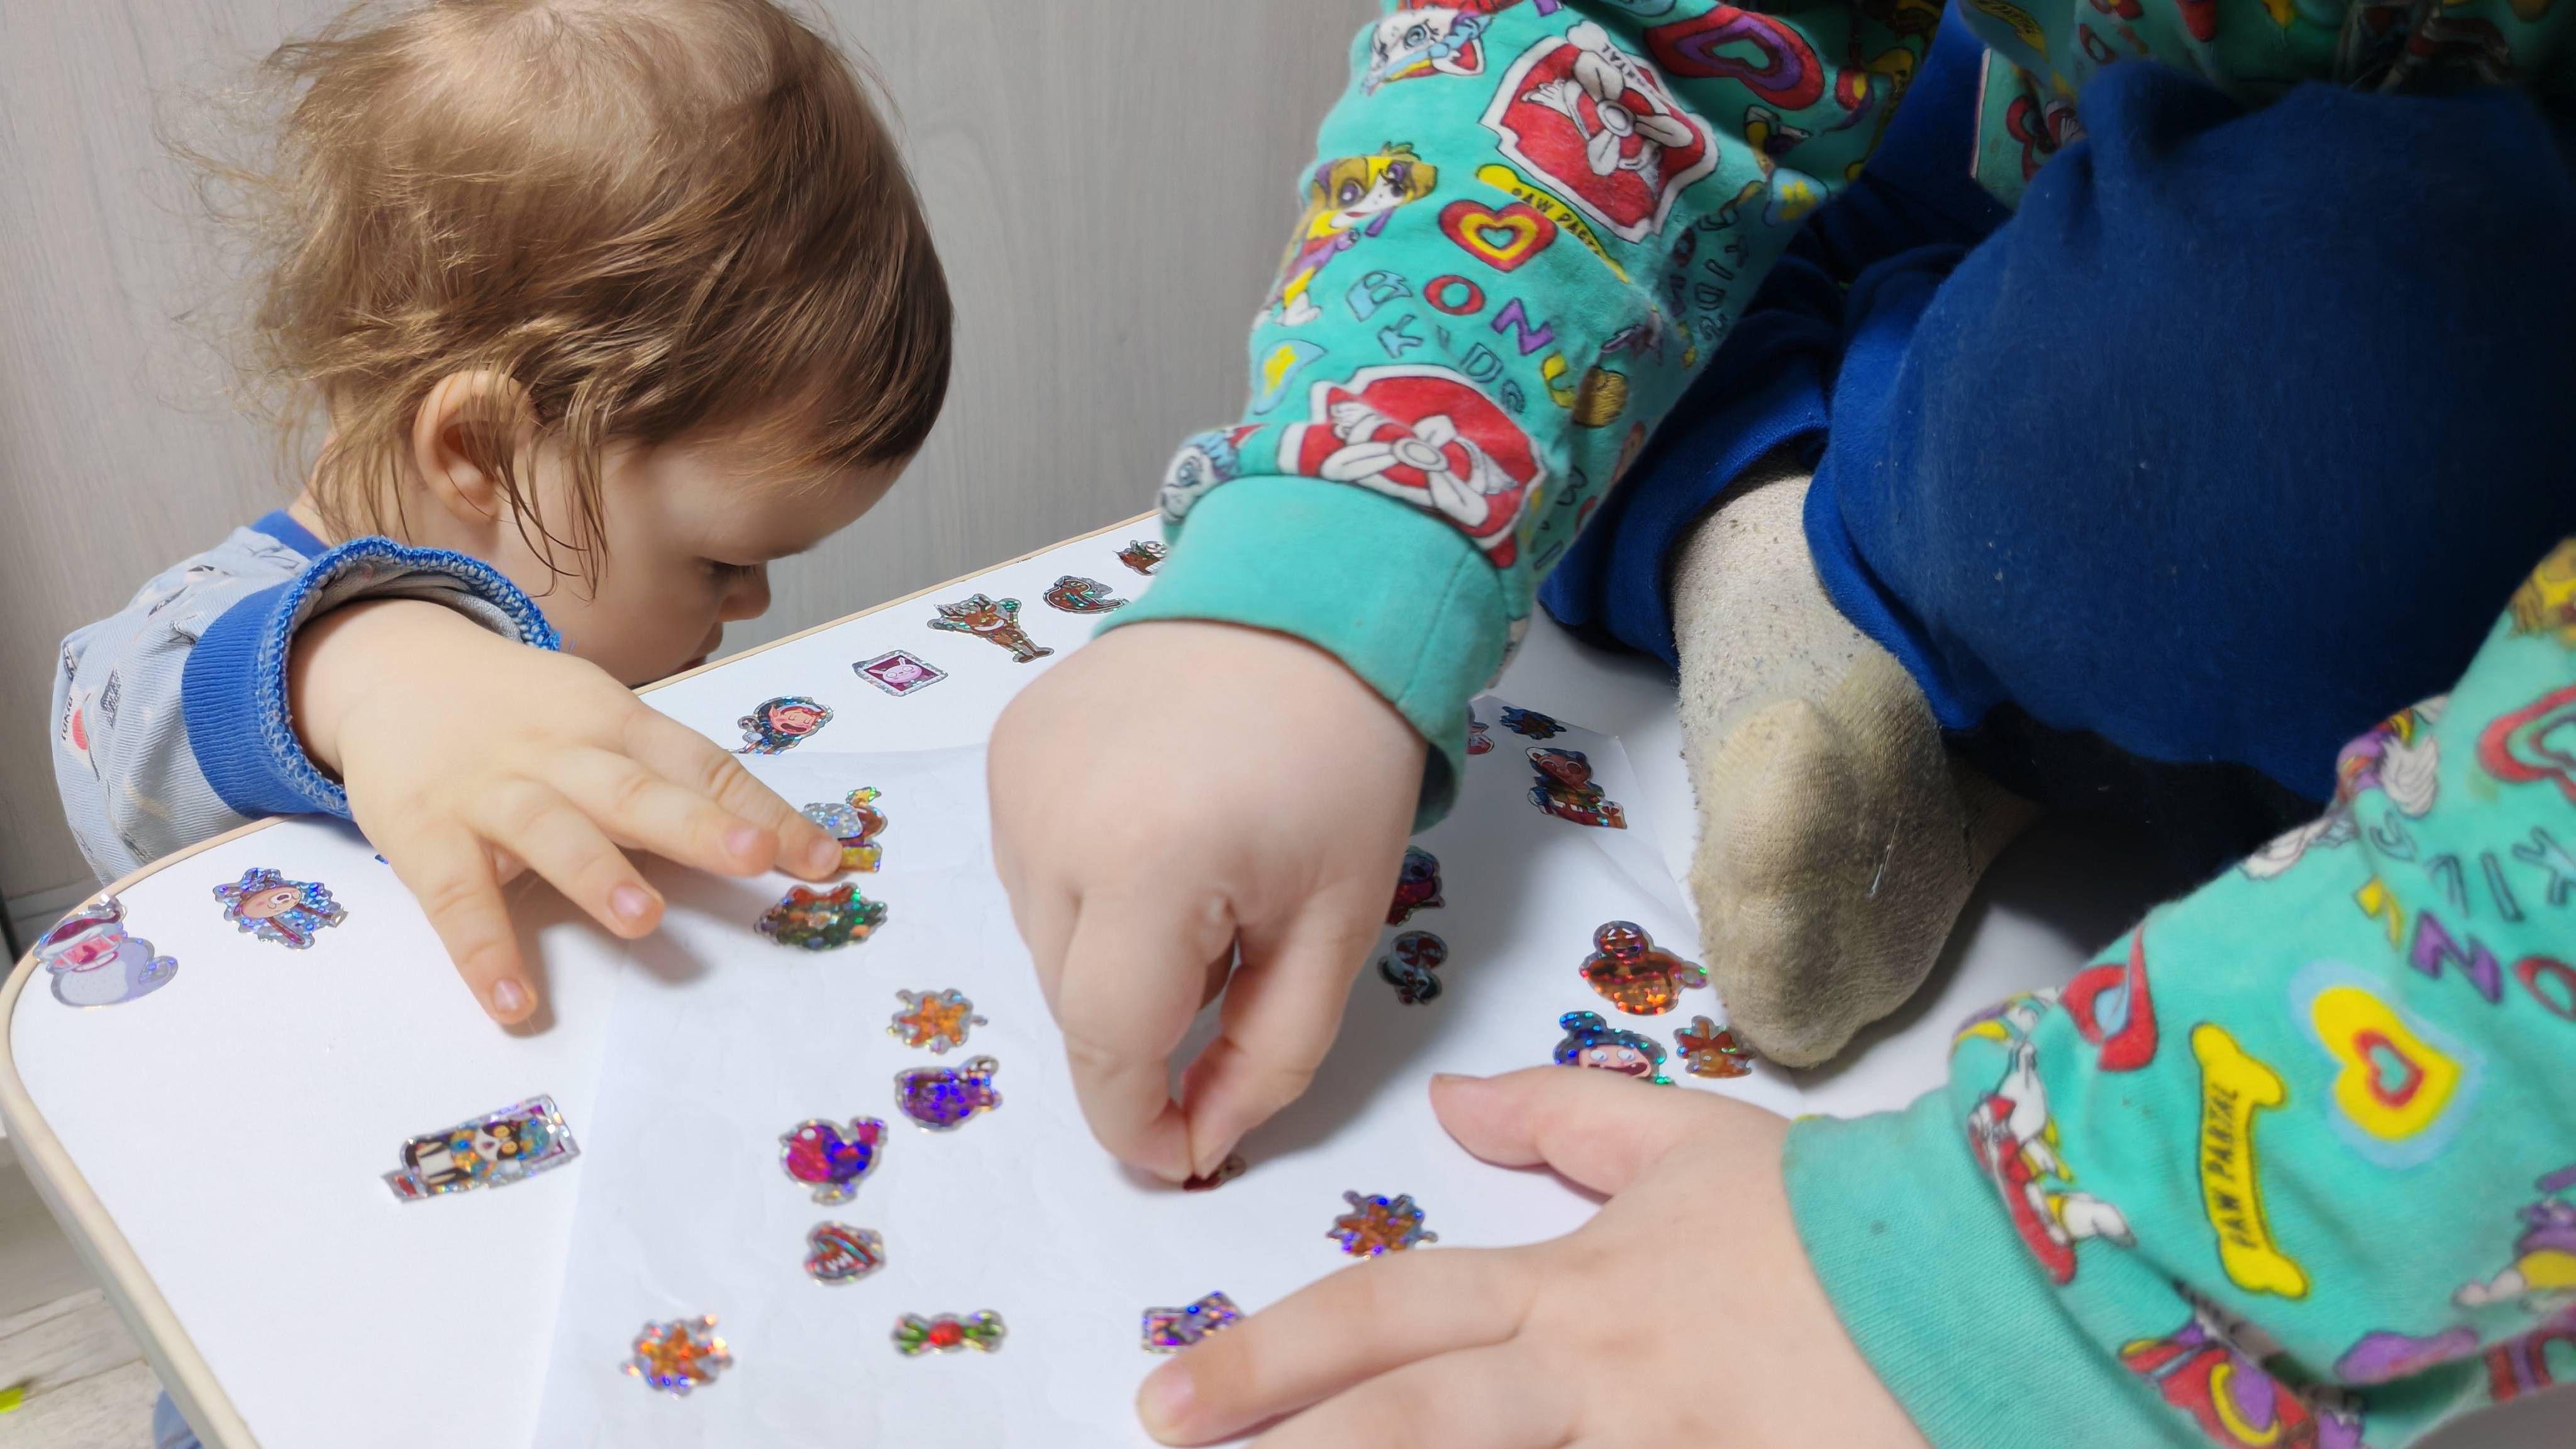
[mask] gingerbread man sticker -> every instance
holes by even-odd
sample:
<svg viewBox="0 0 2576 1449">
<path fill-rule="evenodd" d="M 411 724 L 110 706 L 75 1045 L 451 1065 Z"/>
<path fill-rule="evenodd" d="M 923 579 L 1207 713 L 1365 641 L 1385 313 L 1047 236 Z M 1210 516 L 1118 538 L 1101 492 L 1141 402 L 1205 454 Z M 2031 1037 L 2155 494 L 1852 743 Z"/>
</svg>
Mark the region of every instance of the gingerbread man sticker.
<svg viewBox="0 0 2576 1449">
<path fill-rule="evenodd" d="M 1631 921 L 1615 920 L 1601 925 L 1593 935 L 1594 952 L 1581 963 L 1580 974 L 1598 994 L 1629 1015 L 1660 1015 L 1675 1009 L 1681 991 L 1708 985 L 1706 969 L 1655 945 L 1647 931 Z"/>
</svg>

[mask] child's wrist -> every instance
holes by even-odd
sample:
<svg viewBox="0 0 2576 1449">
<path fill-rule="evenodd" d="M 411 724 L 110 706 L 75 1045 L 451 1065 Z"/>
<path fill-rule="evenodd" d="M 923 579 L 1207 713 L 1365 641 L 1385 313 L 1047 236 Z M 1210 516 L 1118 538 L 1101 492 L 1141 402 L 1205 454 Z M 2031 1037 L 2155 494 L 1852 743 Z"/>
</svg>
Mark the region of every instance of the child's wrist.
<svg viewBox="0 0 2576 1449">
<path fill-rule="evenodd" d="M 348 718 L 372 697 L 380 697 L 384 669 L 419 670 L 424 649 L 434 649 L 443 637 L 486 634 L 479 625 L 441 604 L 415 599 L 381 598 L 359 600 L 314 617 L 296 631 L 288 671 L 290 720 L 308 757 L 336 779 L 342 775 L 341 742 L 346 738 Z"/>
</svg>

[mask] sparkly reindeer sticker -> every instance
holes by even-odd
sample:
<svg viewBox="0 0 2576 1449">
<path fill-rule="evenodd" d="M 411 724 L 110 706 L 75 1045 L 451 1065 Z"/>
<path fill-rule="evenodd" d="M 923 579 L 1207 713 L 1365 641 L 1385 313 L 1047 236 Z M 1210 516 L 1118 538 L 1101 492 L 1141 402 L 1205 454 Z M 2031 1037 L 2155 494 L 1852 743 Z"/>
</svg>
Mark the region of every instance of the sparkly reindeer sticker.
<svg viewBox="0 0 2576 1449">
<path fill-rule="evenodd" d="M 1026 664 L 1056 651 L 1036 644 L 1018 622 L 1020 601 L 1008 597 L 997 601 L 981 592 L 960 601 L 936 605 L 940 616 L 928 622 L 930 628 L 968 634 L 1010 650 L 1014 662 Z"/>
</svg>

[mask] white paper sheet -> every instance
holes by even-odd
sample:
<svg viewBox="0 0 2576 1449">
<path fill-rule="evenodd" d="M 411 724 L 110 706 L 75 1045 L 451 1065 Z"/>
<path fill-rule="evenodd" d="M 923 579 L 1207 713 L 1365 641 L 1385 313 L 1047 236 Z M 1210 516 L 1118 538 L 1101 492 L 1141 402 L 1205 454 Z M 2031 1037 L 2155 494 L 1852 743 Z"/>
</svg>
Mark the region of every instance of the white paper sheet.
<svg viewBox="0 0 2576 1449">
<path fill-rule="evenodd" d="M 1579 1226 L 1594 1204 L 1546 1173 L 1499 1170 L 1471 1159 L 1437 1127 L 1423 1087 L 1434 1071 L 1494 1073 L 1549 1061 L 1565 1011 L 1588 1010 L 1661 1039 L 1683 1084 L 1673 1030 L 1719 1008 L 1712 991 L 1691 990 L 1669 1015 L 1624 1018 L 1577 975 L 1600 923 L 1627 918 L 1687 957 L 1695 932 L 1639 816 L 1634 781 L 1618 742 L 1572 729 L 1544 744 L 1583 751 L 1631 829 L 1585 829 L 1534 808 L 1528 739 L 1509 733 L 1490 698 L 1478 704 L 1496 748 L 1470 760 L 1458 810 L 1417 842 L 1440 860 L 1443 903 L 1382 934 L 1428 929 L 1450 947 L 1437 1000 L 1408 1007 L 1372 969 L 1355 985 L 1339 1042 L 1313 1091 L 1244 1144 L 1251 1171 L 1214 1192 L 1182 1193 L 1126 1172 L 1093 1143 L 1077 1112 L 1057 1036 L 989 865 L 981 750 L 866 756 L 804 750 L 751 765 L 792 800 L 835 800 L 860 783 L 878 786 L 889 821 L 882 872 L 852 877 L 891 914 L 870 940 L 822 953 L 773 946 L 750 925 L 786 885 L 666 874 L 670 917 L 621 982 L 595 1120 L 572 1124 L 584 1147 L 580 1200 L 538 1440 L 541 1445 L 944 1444 L 1003 1446 L 1144 1446 L 1129 1406 L 1136 1383 L 1157 1361 L 1139 1348 L 1140 1313 L 1222 1290 L 1253 1311 L 1350 1262 L 1327 1235 L 1347 1191 L 1412 1194 L 1443 1249 L 1535 1241 Z M 779 1167 L 778 1137 L 803 1118 L 885 1118 L 891 1143 L 852 1203 L 825 1208 Z M 715 1313 L 735 1366 L 684 1399 L 652 1391 L 619 1369 L 645 1322 Z M 1002 1106 L 945 1135 L 916 1129 L 894 1107 L 895 1072 L 985 1054 L 999 1059 Z M 886 1032 L 897 990 L 963 989 L 990 1023 L 942 1058 L 905 1047 Z M 1000 1352 L 900 1357 L 888 1337 L 900 1314 L 998 1312 L 1009 1332 Z M 881 1232 L 888 1266 L 860 1282 L 826 1288 L 802 1272 L 806 1230 L 827 1219 Z M 1785 1109 L 1796 1094 L 1765 1071 L 1724 1088 Z"/>
</svg>

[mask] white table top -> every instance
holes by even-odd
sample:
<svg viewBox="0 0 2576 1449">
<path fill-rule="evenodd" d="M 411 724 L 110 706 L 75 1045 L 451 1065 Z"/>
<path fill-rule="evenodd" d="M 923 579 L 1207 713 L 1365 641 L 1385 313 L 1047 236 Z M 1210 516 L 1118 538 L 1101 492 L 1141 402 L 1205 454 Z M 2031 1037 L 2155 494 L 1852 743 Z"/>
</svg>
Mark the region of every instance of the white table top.
<svg viewBox="0 0 2576 1449">
<path fill-rule="evenodd" d="M 547 1091 L 575 1124 L 591 1116 L 614 975 L 597 969 L 551 971 L 541 1029 L 497 1033 L 444 970 L 398 968 L 333 952 L 329 932 L 298 953 L 237 935 L 208 904 L 210 888 L 257 864 L 321 875 L 350 910 L 404 917 L 425 937 L 417 909 L 346 825 L 267 821 L 160 862 L 117 886 L 132 931 L 182 963 L 170 988 L 110 1009 L 65 1010 L 29 958 L 0 990 L 0 1114 L 34 1180 L 209 1443 L 219 1448 L 531 1442 L 581 1169 L 447 1201 L 429 1222 L 393 1209 L 380 1182 L 402 1134 L 430 1130 Z M 980 741 L 1011 694 L 1052 660 L 1021 667 L 992 645 L 924 627 L 933 603 L 980 592 L 1024 601 L 1023 624 L 1061 656 L 1088 636 L 1090 622 L 1037 604 L 1058 575 L 1083 574 L 1128 595 L 1147 583 L 1114 557 L 1128 539 L 1153 537 L 1151 521 L 1133 521 L 728 660 L 653 690 L 652 704 L 732 747 L 749 674 L 793 677 L 836 713 L 817 747 L 891 752 Z M 2098 844 L 2060 836 L 2024 844 L 1992 875 L 1926 992 L 1834 1069 L 1801 1076 L 1805 1110 L 1847 1114 L 1898 1106 L 1941 1081 L 1951 1024 L 2003 994 L 2061 982 L 2153 896 L 2137 866 Z M 1654 662 L 1587 649 L 1541 618 L 1499 689 L 1511 699 L 1622 738 L 1653 809 L 1643 813 L 1677 879 L 1685 872 L 1694 829 L 1673 686 Z M 2442 1438 L 2445 1449 L 2566 1445 L 2564 1399 L 2546 1416 L 2540 1399 Z M 896 648 L 932 661 L 949 676 L 905 699 L 883 694 L 851 666 Z M 593 929 L 541 885 L 518 892 L 523 931 L 540 963 L 551 935 Z"/>
</svg>

